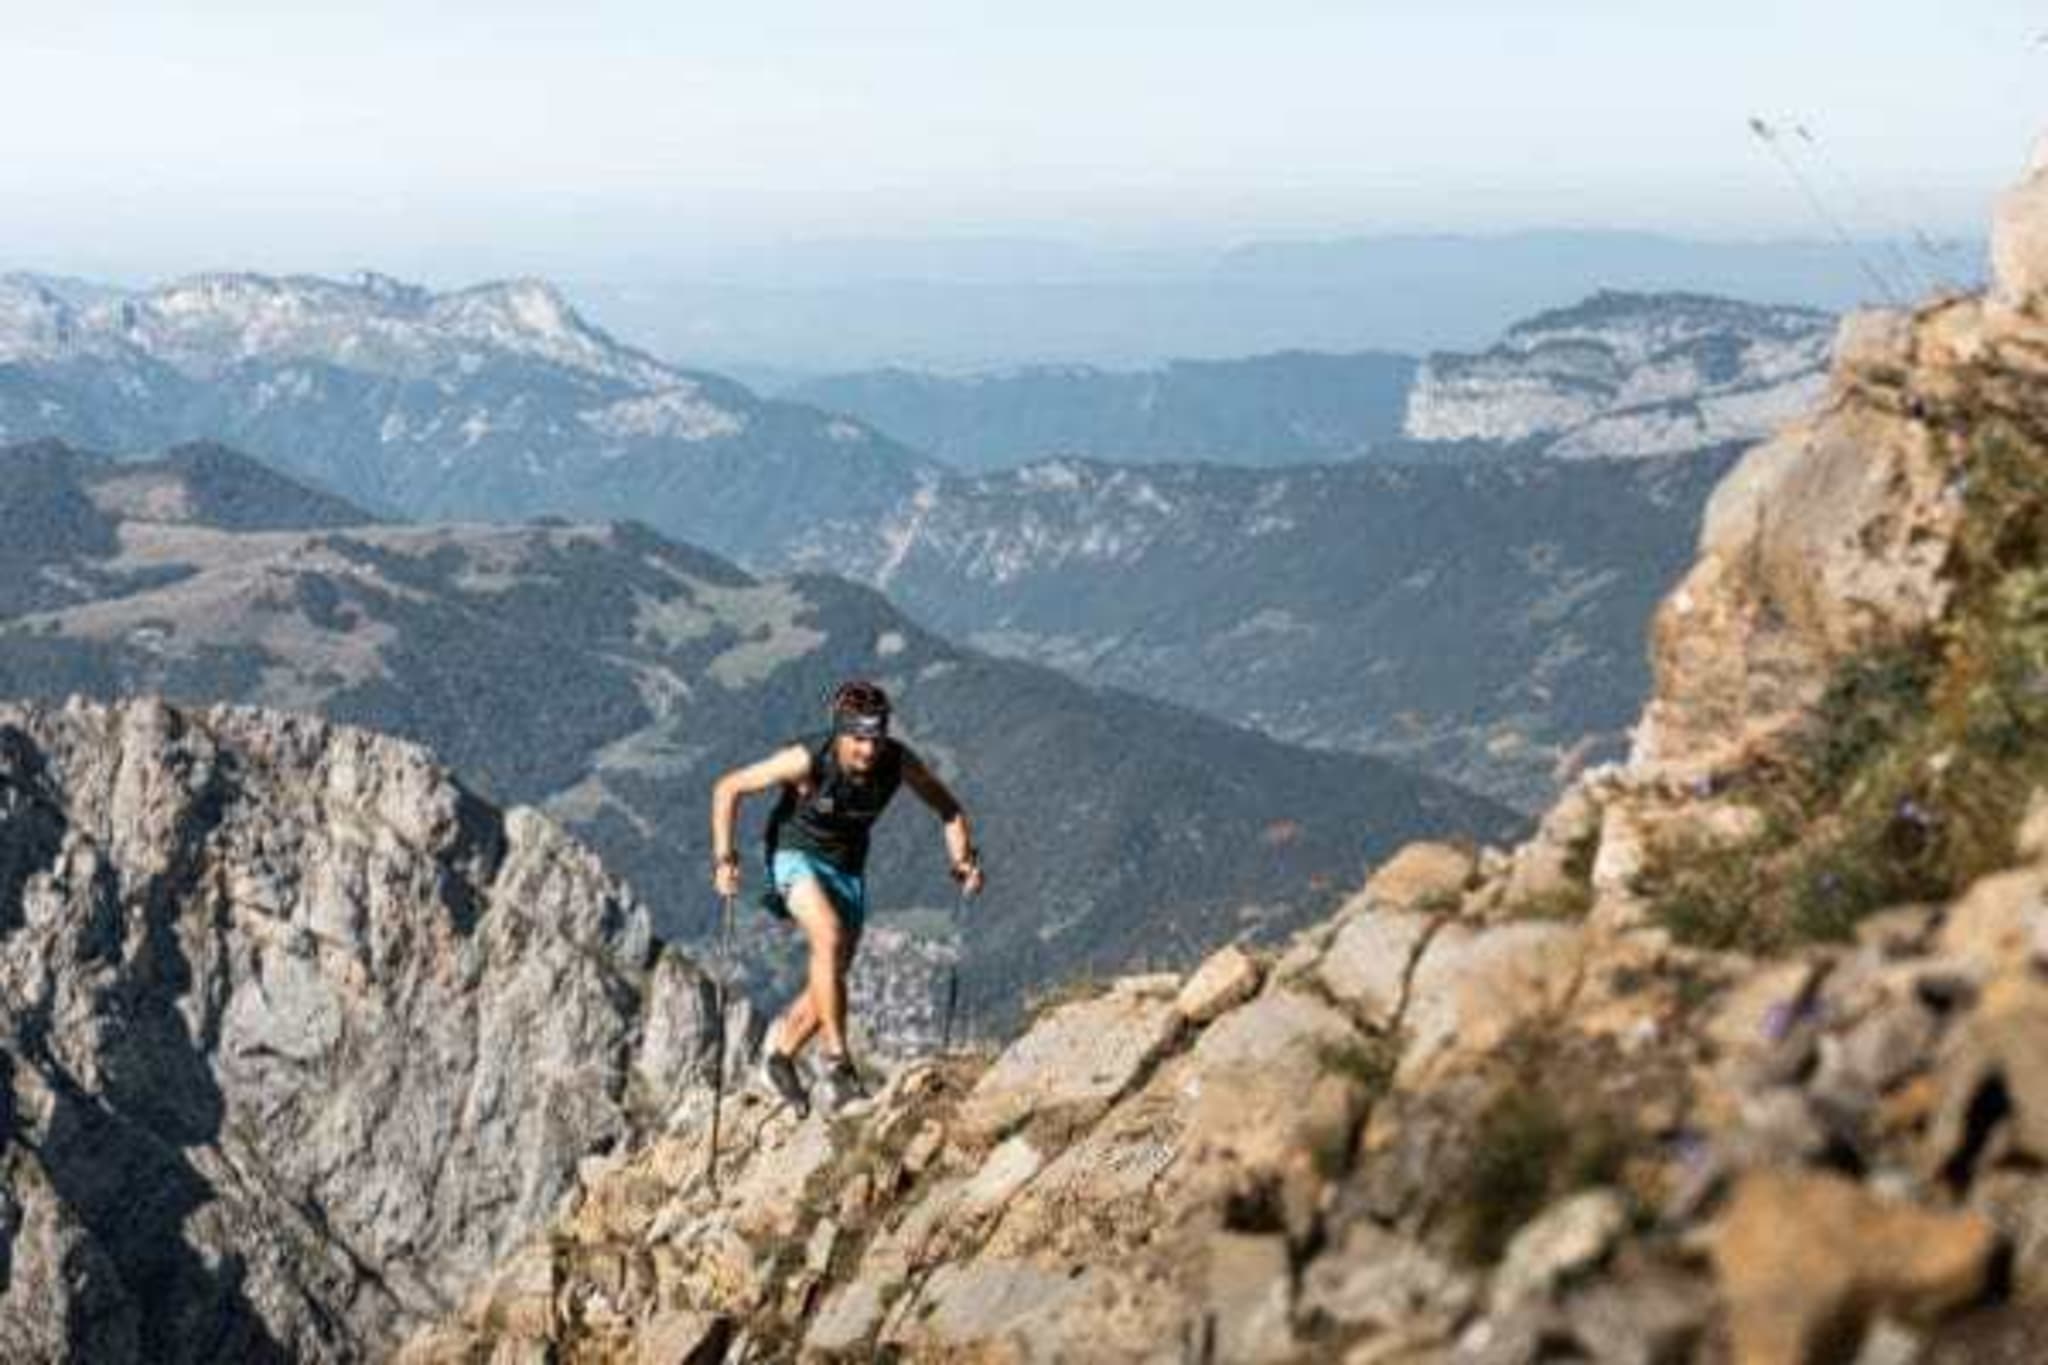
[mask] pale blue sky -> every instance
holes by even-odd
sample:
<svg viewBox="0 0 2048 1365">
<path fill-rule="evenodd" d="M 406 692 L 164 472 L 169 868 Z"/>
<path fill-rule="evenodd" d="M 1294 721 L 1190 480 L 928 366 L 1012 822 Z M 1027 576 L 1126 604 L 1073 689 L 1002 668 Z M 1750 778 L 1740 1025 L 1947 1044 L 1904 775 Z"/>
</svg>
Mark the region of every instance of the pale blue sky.
<svg viewBox="0 0 2048 1365">
<path fill-rule="evenodd" d="M 2048 118 L 2048 0 L 1916 0 L 1708 0 L 1683 6 L 1606 0 L 1317 3 L 1301 0 L 977 4 L 962 0 L 758 0 L 751 5 L 599 0 L 574 7 L 517 3 L 289 5 L 223 0 L 158 4 L 0 0 L 0 266 L 158 274 L 209 266 L 426 269 L 459 256 L 498 269 L 599 276 L 768 239 L 1034 234 L 1125 244 L 1565 225 L 1632 226 L 1706 236 L 1822 235 L 1789 177 L 1745 131 L 1750 114 L 1810 129 L 1818 146 L 1798 148 L 1822 200 L 1854 230 L 1972 233 Z"/>
</svg>

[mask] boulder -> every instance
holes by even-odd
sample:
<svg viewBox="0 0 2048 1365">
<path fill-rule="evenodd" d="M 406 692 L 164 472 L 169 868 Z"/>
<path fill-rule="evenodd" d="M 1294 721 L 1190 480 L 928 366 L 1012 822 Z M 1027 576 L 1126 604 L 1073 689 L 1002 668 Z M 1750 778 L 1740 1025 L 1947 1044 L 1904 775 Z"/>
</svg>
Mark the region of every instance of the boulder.
<svg viewBox="0 0 2048 1365">
<path fill-rule="evenodd" d="M 2044 903 L 2044 872 L 2037 867 L 2025 867 L 1994 873 L 1977 880 L 1947 908 L 1936 936 L 1936 952 L 1981 980 L 2006 971 L 2025 971 L 2048 951 L 2048 903 Z"/>
<path fill-rule="evenodd" d="M 1189 978 L 1176 996 L 1175 1007 L 1182 1018 L 1192 1025 L 1205 1024 L 1248 999 L 1257 991 L 1261 978 L 1261 970 L 1256 960 L 1236 945 L 1228 945 L 1210 956 Z"/>
<path fill-rule="evenodd" d="M 1424 914 L 1398 911 L 1371 911 L 1348 918 L 1318 963 L 1316 972 L 1325 988 L 1354 1011 L 1362 1021 L 1375 1028 L 1391 1027 L 1404 1004 L 1409 974 L 1423 945 L 1440 921 Z"/>
<path fill-rule="evenodd" d="M 1471 1276 L 1443 1262 L 1420 1245 L 1382 1229 L 1368 1219 L 1358 1219 L 1347 1227 L 1339 1243 L 1311 1261 L 1303 1277 L 1300 1307 L 1304 1315 L 1347 1328 L 1364 1328 L 1380 1333 L 1426 1328 L 1445 1336 L 1470 1312 L 1478 1296 Z"/>
<path fill-rule="evenodd" d="M 1999 198 L 1994 210 L 1990 245 L 1993 288 L 1998 301 L 2010 307 L 2038 310 L 2048 306 L 2048 138 L 2038 147 L 2026 178 Z"/>
<path fill-rule="evenodd" d="M 1005 1050 L 982 1076 L 961 1106 L 957 1129 L 971 1140 L 987 1140 L 1033 1115 L 1058 1113 L 1076 1120 L 1094 1116 L 1125 1092 L 1168 1047 L 1182 1021 L 1172 1002 L 1147 993 L 1116 991 L 1058 1007 L 1036 1022 L 1026 1034 Z"/>
<path fill-rule="evenodd" d="M 1291 1325 L 1291 1260 L 1285 1237 L 1222 1232 L 1209 1238 L 1203 1312 L 1213 1324 L 1214 1358 L 1254 1365 L 1276 1365 L 1297 1358 L 1300 1348 Z"/>
<path fill-rule="evenodd" d="M 1528 1302 L 1553 1298 L 1560 1286 L 1590 1269 L 1606 1257 L 1627 1227 L 1628 1209 L 1621 1196 L 1611 1189 L 1590 1189 L 1561 1200 L 1520 1229 L 1511 1240 L 1489 1288 L 1489 1305 L 1496 1314 L 1511 1311 Z"/>
<path fill-rule="evenodd" d="M 1897 383 L 1912 362 L 1914 346 L 1912 318 L 1897 310 L 1861 309 L 1845 314 L 1838 326 L 1833 350 L 1837 372 L 1848 377 L 1873 379 L 1889 383 Z"/>
<path fill-rule="evenodd" d="M 1478 856 L 1475 850 L 1462 845 L 1436 841 L 1416 841 L 1403 846 L 1371 875 L 1360 893 L 1339 914 L 1368 907 L 1439 912 L 1454 910 L 1476 874 Z"/>
<path fill-rule="evenodd" d="M 1965 1022 L 1951 1054 L 1940 1067 L 1936 1113 L 1928 1135 L 1926 1171 L 1959 1187 L 1967 1184 L 1992 1136 L 1989 1123 L 2002 1127 L 2011 1153 L 2038 1161 L 2048 1161 L 2048 984 L 2031 975 L 2013 975 L 1994 981 Z"/>
<path fill-rule="evenodd" d="M 890 1344 L 932 1354 L 983 1352 L 993 1359 L 1055 1358 L 1067 1337 L 1062 1324 L 1063 1310 L 1084 1292 L 1084 1286 L 1072 1276 L 1016 1261 L 985 1259 L 963 1264 L 948 1263 L 935 1270 L 917 1293 L 913 1310 L 897 1315 L 885 1337 Z M 998 1354 L 1007 1343 L 1011 1354 Z"/>
<path fill-rule="evenodd" d="M 1412 972 L 1403 1023 L 1408 1040 L 1396 1075 L 1402 1086 L 1415 1087 L 1459 1056 L 1487 1052 L 1524 1025 L 1561 1017 L 1581 980 L 1589 938 L 1579 926 L 1540 922 L 1519 922 L 1478 929 L 1459 923 L 1447 924 L 1429 940 Z"/>
<path fill-rule="evenodd" d="M 1827 1173 L 1763 1169 L 1744 1176 L 1711 1233 L 1711 1256 L 1727 1307 L 1735 1361 L 1740 1365 L 1812 1365 L 1846 1357 L 1876 1315 L 1924 1320 L 1969 1302 L 1985 1289 L 1998 1239 L 1989 1221 L 1979 1214 L 1939 1212 L 1880 1199 L 1846 1178 Z"/>
</svg>

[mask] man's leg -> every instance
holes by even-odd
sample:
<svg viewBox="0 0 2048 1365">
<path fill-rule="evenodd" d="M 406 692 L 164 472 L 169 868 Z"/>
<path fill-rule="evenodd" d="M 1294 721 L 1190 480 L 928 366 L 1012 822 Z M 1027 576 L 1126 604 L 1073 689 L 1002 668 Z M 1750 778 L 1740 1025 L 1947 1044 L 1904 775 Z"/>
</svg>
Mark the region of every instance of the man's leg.
<svg viewBox="0 0 2048 1365">
<path fill-rule="evenodd" d="M 769 1049 L 792 1057 L 798 1054 L 816 1032 L 819 1026 L 808 983 L 782 1015 L 777 1018 L 766 1041 Z"/>
<path fill-rule="evenodd" d="M 819 879 L 805 876 L 792 883 L 786 894 L 792 915 L 804 931 L 810 947 L 806 992 L 784 1017 L 781 1033 L 782 1050 L 793 1055 L 817 1031 L 823 1032 L 826 1049 L 835 1059 L 846 1056 L 845 1034 L 846 1008 L 845 973 L 857 940 L 847 929 Z"/>
</svg>

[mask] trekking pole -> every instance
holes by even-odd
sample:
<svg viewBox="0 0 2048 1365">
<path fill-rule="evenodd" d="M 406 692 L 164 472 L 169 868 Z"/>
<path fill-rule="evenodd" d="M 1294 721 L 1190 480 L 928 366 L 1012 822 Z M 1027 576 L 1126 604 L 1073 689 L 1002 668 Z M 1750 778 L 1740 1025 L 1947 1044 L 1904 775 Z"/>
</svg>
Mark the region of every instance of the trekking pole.
<svg viewBox="0 0 2048 1365">
<path fill-rule="evenodd" d="M 964 937 L 962 930 L 967 893 L 964 879 L 950 912 L 954 940 L 953 952 L 949 958 L 944 1002 L 940 1056 L 950 1056 L 953 1027 L 959 998 L 959 960 L 964 951 Z"/>
<path fill-rule="evenodd" d="M 722 899 L 718 950 L 714 958 L 713 991 L 717 1020 L 715 1036 L 714 1106 L 710 1130 L 710 1145 L 707 1160 L 707 1183 L 714 1196 L 718 1193 L 717 1165 L 719 1152 L 722 1104 L 727 1059 L 728 1001 L 728 981 L 731 965 L 731 944 L 734 913 L 734 897 L 725 895 Z"/>
</svg>

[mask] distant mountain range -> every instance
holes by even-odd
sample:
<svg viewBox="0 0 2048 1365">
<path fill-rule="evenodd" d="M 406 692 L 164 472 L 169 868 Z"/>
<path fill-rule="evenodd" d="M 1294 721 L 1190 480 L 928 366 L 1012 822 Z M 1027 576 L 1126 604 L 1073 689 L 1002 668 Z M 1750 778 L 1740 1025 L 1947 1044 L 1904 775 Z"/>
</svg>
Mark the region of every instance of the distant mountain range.
<svg viewBox="0 0 2048 1365">
<path fill-rule="evenodd" d="M 783 396 L 852 415 L 963 470 L 987 470 L 1061 454 L 1115 461 L 1210 461 L 1254 466 L 1351 459 L 1400 434 L 1417 362 L 1410 357 L 1379 353 L 1344 355 L 1288 352 L 1229 361 L 1176 361 L 1150 372 L 1112 372 L 1084 366 L 1041 366 L 988 375 L 952 377 L 896 369 L 828 376 L 792 386 Z"/>
<path fill-rule="evenodd" d="M 1483 353 L 1432 353 L 1425 362 L 1383 352 L 1348 355 L 1290 352 L 1231 361 L 1176 361 L 1156 371 L 1110 372 L 1083 366 L 1045 366 L 959 377 L 897 369 L 827 376 L 791 386 L 786 396 L 849 413 L 964 470 L 994 470 L 1059 456 L 1127 462 L 1202 462 L 1270 466 L 1364 458 L 1403 463 L 1546 455 L 1568 458 L 1664 455 L 1760 437 L 1811 400 L 1820 387 L 1835 318 L 1817 310 L 1759 305 L 1695 294 L 1604 292 L 1518 322 Z"/>
<path fill-rule="evenodd" d="M 1617 753 L 1648 685 L 1645 632 L 1652 607 L 1691 558 L 1701 506 L 1737 451 L 1727 447 L 1687 456 L 1637 461 L 1528 461 L 1409 467 L 1353 463 L 1267 471 L 1201 466 L 1123 467 L 1071 460 L 934 483 L 878 524 L 861 518 L 822 526 L 790 552 L 792 565 L 832 565 L 878 587 L 928 626 L 994 652 L 1048 663 L 1080 678 L 1157 695 L 1297 743 L 1389 755 L 1531 809 L 1554 791 L 1562 768 Z"/>
<path fill-rule="evenodd" d="M 675 369 L 587 324 L 548 284 L 520 280 L 439 294 L 373 274 L 350 281 L 229 274 L 198 277 L 135 295 L 18 275 L 0 278 L 0 440 L 57 437 L 100 449 L 143 452 L 190 440 L 222 440 L 378 513 L 427 518 L 634 517 L 728 553 L 747 553 L 788 520 L 890 506 L 935 469 L 923 457 L 850 418 L 759 397 L 725 378 Z"/>
<path fill-rule="evenodd" d="M 642 891 L 671 935 L 700 937 L 713 921 L 706 879 L 708 791 L 715 774 L 814 728 L 833 681 L 852 672 L 876 675 L 898 695 L 906 737 L 955 781 L 976 815 L 992 874 L 991 892 L 972 914 L 969 965 L 984 1003 L 1013 1002 L 1025 988 L 1158 956 L 1182 959 L 1223 938 L 1276 933 L 1328 908 L 1374 862 L 1411 837 L 1456 831 L 1505 837 L 1519 821 L 1505 808 L 1379 760 L 1295 749 L 1166 704 L 1081 685 L 1047 669 L 963 650 L 913 624 L 872 591 L 829 576 L 754 579 L 723 560 L 633 525 L 384 525 L 217 447 L 124 464 L 48 442 L 0 450 L 0 543 L 6 555 L 0 611 L 0 697 L 152 693 L 303 709 L 422 741 L 493 800 L 539 804 L 585 837 Z M 881 907 L 943 909 L 953 902 L 932 823 L 910 801 L 877 838 L 874 872 Z M 750 918 L 751 941 L 773 937 Z"/>
<path fill-rule="evenodd" d="M 1529 809 L 1548 795 L 1558 763 L 1610 743 L 1642 695 L 1643 622 L 1690 539 L 1723 447 L 1759 437 L 1816 388 L 1833 323 L 1826 313 L 1679 294 L 1603 294 L 1520 322 L 1483 354 L 1435 353 L 1416 370 L 1399 356 L 1284 355 L 1123 375 L 1070 366 L 964 380 L 897 374 L 820 382 L 805 393 L 861 407 L 867 420 L 755 395 L 719 377 L 674 370 L 588 325 L 548 286 L 519 281 L 440 295 L 373 275 L 350 282 L 235 275 L 199 278 L 140 295 L 15 277 L 0 290 L 0 427 L 134 450 L 202 431 L 249 442 L 253 454 L 382 514 L 425 519 L 629 518 L 759 568 L 843 572 L 884 590 L 939 633 L 1186 705 L 1295 743 L 1395 755 Z M 911 449 L 910 434 L 972 470 L 1067 445 L 1165 463 L 1141 470 L 1070 458 L 976 478 Z M 1549 471 L 1559 459 L 1663 455 L 1716 451 L 1648 470 Z M 1286 469 L 1197 466 L 1197 458 Z"/>
</svg>

